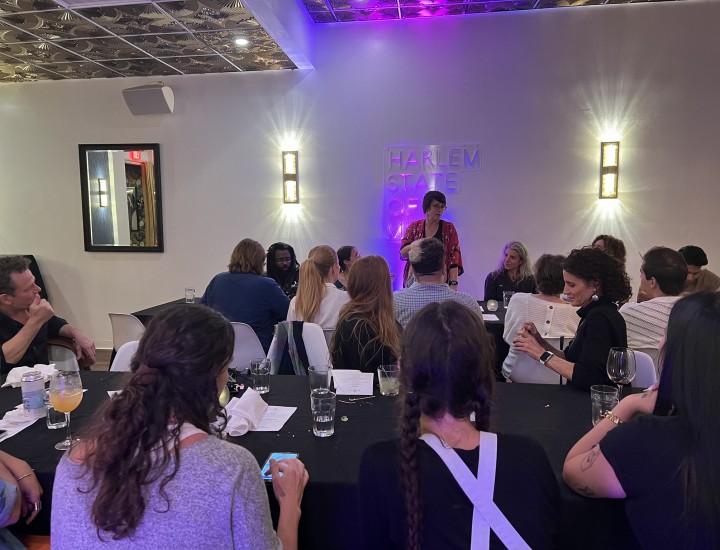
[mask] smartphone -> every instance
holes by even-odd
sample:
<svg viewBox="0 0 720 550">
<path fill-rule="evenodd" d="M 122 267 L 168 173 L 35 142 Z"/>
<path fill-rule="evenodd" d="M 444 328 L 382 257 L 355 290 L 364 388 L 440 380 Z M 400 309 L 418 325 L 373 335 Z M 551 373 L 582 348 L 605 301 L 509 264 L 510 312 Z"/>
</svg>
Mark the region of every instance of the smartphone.
<svg viewBox="0 0 720 550">
<path fill-rule="evenodd" d="M 277 461 L 288 458 L 299 458 L 299 453 L 293 452 L 272 452 L 268 457 L 265 462 L 261 470 L 262 476 L 265 481 L 272 481 L 272 476 L 270 468 L 270 460 L 271 458 Z"/>
</svg>

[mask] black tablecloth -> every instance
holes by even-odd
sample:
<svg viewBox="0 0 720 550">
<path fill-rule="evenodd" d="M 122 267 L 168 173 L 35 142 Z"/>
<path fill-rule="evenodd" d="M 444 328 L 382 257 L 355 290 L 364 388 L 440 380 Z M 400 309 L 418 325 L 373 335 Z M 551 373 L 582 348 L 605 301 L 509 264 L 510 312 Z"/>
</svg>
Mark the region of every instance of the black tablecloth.
<svg viewBox="0 0 720 550">
<path fill-rule="evenodd" d="M 300 528 L 300 548 L 316 549 L 331 548 L 351 549 L 360 547 L 359 512 L 357 490 L 359 464 L 362 452 L 371 443 L 396 437 L 397 398 L 379 396 L 376 389 L 376 397 L 351 403 L 348 396 L 338 396 L 334 437 L 321 439 L 312 436 L 308 381 L 306 377 L 272 376 L 270 393 L 263 396 L 270 405 L 297 406 L 296 411 L 280 432 L 254 432 L 229 440 L 247 448 L 261 464 L 272 451 L 297 451 L 311 475 L 302 505 L 303 512 Z M 590 396 L 571 387 L 555 385 L 498 384 L 493 409 L 492 430 L 532 437 L 544 447 L 561 485 L 562 504 L 560 548 L 577 549 L 635 548 L 636 544 L 630 532 L 619 501 L 585 499 L 571 492 L 559 478 L 565 455 L 574 442 L 590 427 Z M 49 533 L 50 498 L 55 468 L 62 453 L 54 450 L 53 445 L 64 437 L 64 430 L 48 430 L 42 420 L 0 444 L 0 449 L 28 461 L 36 471 L 45 491 L 43 498 L 43 511 L 28 530 L 19 525 L 16 529 L 42 534 Z M 82 375 L 87 391 L 80 406 L 72 415 L 72 428 L 80 428 L 107 397 L 106 390 L 122 388 L 124 373 L 88 372 Z M 20 389 L 0 389 L 0 414 L 20 403 Z M 277 520 L 277 505 L 268 486 L 274 519 Z"/>
</svg>

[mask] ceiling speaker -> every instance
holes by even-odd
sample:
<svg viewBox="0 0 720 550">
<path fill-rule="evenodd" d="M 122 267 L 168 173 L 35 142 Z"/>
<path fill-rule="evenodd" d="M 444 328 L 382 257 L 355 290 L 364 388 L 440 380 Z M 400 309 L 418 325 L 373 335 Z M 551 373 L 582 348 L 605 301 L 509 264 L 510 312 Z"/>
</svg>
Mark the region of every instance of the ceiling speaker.
<svg viewBox="0 0 720 550">
<path fill-rule="evenodd" d="M 122 90 L 122 93 L 125 101 L 131 113 L 136 116 L 143 115 L 172 114 L 174 109 L 174 95 L 171 88 L 161 83 L 156 83 Z"/>
</svg>

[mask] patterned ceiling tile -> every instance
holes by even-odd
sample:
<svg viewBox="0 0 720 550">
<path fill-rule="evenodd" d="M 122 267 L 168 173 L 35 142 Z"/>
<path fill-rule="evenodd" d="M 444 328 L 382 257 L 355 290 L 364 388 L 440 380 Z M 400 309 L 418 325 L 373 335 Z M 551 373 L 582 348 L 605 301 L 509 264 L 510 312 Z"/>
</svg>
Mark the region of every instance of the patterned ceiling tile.
<svg viewBox="0 0 720 550">
<path fill-rule="evenodd" d="M 176 19 L 185 25 L 191 30 L 197 31 L 231 29 L 243 29 L 248 30 L 260 27 L 259 23 L 253 18 L 252 14 L 243 7 L 241 3 L 234 0 L 228 0 L 221 2 L 210 0 L 196 1 L 163 2 L 158 4 L 161 8 L 169 13 Z"/>
<path fill-rule="evenodd" d="M 27 31 L 41 38 L 52 40 L 64 38 L 85 38 L 107 36 L 108 33 L 69 10 L 55 10 L 43 12 L 4 14 L 0 20 Z"/>
<path fill-rule="evenodd" d="M 183 32 L 185 29 L 168 15 L 151 4 L 134 4 L 109 7 L 78 9 L 78 13 L 90 19 L 98 25 L 105 27 L 111 32 L 118 35 L 150 34 L 164 32 Z"/>
<path fill-rule="evenodd" d="M 326 11 L 328 12 L 310 12 L 311 17 L 315 23 L 323 23 L 336 22 L 337 19 L 332 12 Z"/>
<path fill-rule="evenodd" d="M 65 80 L 62 76 L 44 70 L 36 66 L 29 64 L 18 63 L 8 59 L 0 58 L 0 82 L 30 82 L 44 80 Z"/>
<path fill-rule="evenodd" d="M 220 73 L 227 72 L 237 72 L 236 68 L 220 56 L 192 56 L 188 57 L 182 57 L 166 58 L 162 60 L 179 70 L 184 74 Z"/>
<path fill-rule="evenodd" d="M 34 11 L 40 11 L 44 10 L 57 9 L 59 6 L 50 0 L 0 0 L 0 14 L 5 13 L 11 13 L 27 11 L 31 12 Z"/>
<path fill-rule="evenodd" d="M 69 63 L 47 63 L 39 64 L 39 67 L 54 72 L 71 79 L 109 78 L 121 76 L 94 63 L 89 62 Z"/>
<path fill-rule="evenodd" d="M 314 12 L 328 12 L 329 10 L 328 6 L 326 5 L 325 0 L 303 0 L 304 4 L 306 8 L 311 14 Z"/>
<path fill-rule="evenodd" d="M 232 63 L 246 71 L 279 70 L 297 68 L 294 64 L 284 53 L 280 55 L 269 56 L 254 52 L 249 52 L 242 54 L 224 54 Z"/>
<path fill-rule="evenodd" d="M 197 33 L 196 37 L 221 54 L 242 54 L 246 52 L 250 52 L 259 53 L 268 56 L 287 59 L 285 53 L 279 48 L 277 44 L 263 29 L 257 29 L 252 31 L 239 33 L 236 31 L 228 31 Z M 235 43 L 235 39 L 240 37 L 245 38 L 250 41 L 247 46 L 239 46 Z M 295 68 L 294 63 L 292 68 Z"/>
<path fill-rule="evenodd" d="M 37 38 L 28 33 L 21 31 L 9 26 L 5 23 L 0 22 L 0 43 L 12 44 L 12 43 L 37 41 Z"/>
<path fill-rule="evenodd" d="M 122 74 L 124 76 L 160 76 L 177 75 L 181 73 L 165 64 L 153 58 L 141 58 L 143 59 L 123 60 L 110 60 L 99 62 L 102 66 Z"/>
<path fill-rule="evenodd" d="M 468 6 L 466 5 L 448 4 L 444 6 L 405 7 L 401 8 L 401 14 L 403 18 L 435 17 L 450 15 L 459 15 L 466 14 Z"/>
<path fill-rule="evenodd" d="M 468 13 L 488 13 L 504 11 L 514 11 L 532 9 L 535 0 L 509 0 L 503 1 L 493 0 L 495 1 L 480 2 L 468 5 Z"/>
<path fill-rule="evenodd" d="M 118 38 L 111 37 L 109 38 L 90 39 L 84 40 L 60 41 L 55 42 L 60 46 L 77 52 L 77 53 L 90 60 L 98 61 L 106 59 L 123 59 L 147 57 L 147 54 L 139 50 L 130 44 Z"/>
<path fill-rule="evenodd" d="M 358 10 L 336 11 L 335 14 L 339 22 L 359 21 L 373 21 L 382 20 L 399 19 L 400 16 L 397 8 L 383 8 L 385 9 L 367 10 Z"/>
<path fill-rule="evenodd" d="M 47 42 L 31 42 L 33 43 L 11 44 L 0 44 L 0 52 L 27 63 L 77 61 L 82 61 L 82 57 L 69 52 L 53 45 Z"/>
<path fill-rule="evenodd" d="M 181 33 L 177 34 L 143 35 L 125 37 L 125 39 L 146 52 L 155 57 L 167 57 L 206 54 L 211 54 L 215 53 L 212 49 L 189 33 Z"/>
</svg>

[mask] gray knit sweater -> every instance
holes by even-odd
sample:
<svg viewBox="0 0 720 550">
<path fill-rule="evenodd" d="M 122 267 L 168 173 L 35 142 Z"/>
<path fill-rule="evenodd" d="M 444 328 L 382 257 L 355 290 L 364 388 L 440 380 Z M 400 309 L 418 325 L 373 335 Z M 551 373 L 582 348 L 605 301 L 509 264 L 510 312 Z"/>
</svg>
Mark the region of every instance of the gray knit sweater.
<svg viewBox="0 0 720 550">
<path fill-rule="evenodd" d="M 101 534 L 105 542 L 100 540 L 90 516 L 94 493 L 82 493 L 77 489 L 87 487 L 91 474 L 83 475 L 86 469 L 63 456 L 57 470 L 53 489 L 51 538 L 53 550 L 142 548 L 165 549 L 276 549 L 282 546 L 273 529 L 266 490 L 257 462 L 247 450 L 214 437 L 210 437 L 181 450 L 179 468 L 175 478 L 164 487 L 170 502 L 169 507 L 158 493 L 159 481 L 149 488 L 144 516 L 132 537 L 116 541 L 107 533 Z"/>
</svg>

